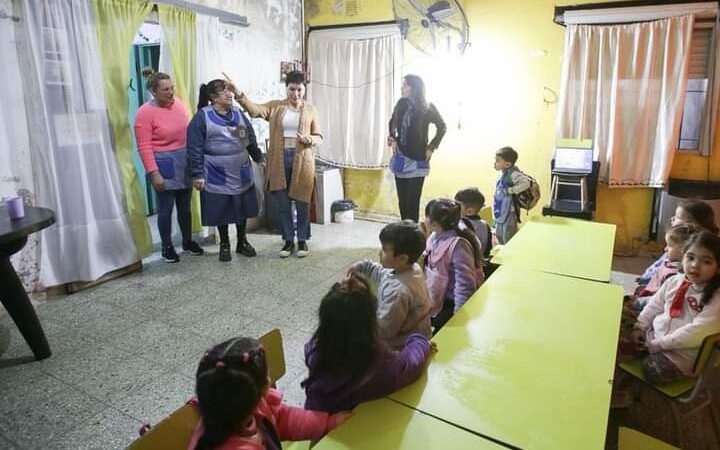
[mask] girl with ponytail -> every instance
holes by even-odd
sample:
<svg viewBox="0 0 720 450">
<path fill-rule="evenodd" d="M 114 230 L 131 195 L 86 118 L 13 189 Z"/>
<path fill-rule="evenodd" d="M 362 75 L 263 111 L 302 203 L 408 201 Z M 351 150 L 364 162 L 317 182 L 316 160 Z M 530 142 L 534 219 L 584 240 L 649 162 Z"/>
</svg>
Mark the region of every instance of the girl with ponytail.
<svg viewBox="0 0 720 450">
<path fill-rule="evenodd" d="M 291 407 L 282 402 L 282 394 L 270 386 L 265 350 L 257 341 L 250 338 L 234 338 L 217 345 L 204 356 L 198 367 L 196 381 L 197 406 L 202 417 L 194 431 L 188 450 L 242 450 L 281 449 L 281 440 L 317 440 L 327 432 L 346 420 L 350 416 L 349 412 L 330 414 Z"/>
<path fill-rule="evenodd" d="M 430 296 L 433 302 L 432 321 L 433 333 L 437 332 L 462 306 L 484 281 L 482 250 L 480 242 L 470 228 L 461 225 L 461 208 L 459 203 L 449 199 L 440 198 L 431 201 L 425 206 L 425 228 L 432 232 L 428 240 L 425 253 L 426 279 Z"/>
</svg>

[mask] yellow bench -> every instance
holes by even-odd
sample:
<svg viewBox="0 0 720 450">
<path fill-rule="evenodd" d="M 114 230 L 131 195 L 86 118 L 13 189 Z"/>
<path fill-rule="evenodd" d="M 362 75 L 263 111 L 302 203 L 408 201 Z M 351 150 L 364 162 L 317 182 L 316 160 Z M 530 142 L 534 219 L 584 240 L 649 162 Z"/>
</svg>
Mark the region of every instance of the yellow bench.
<svg viewBox="0 0 720 450">
<path fill-rule="evenodd" d="M 675 447 L 639 432 L 635 430 L 623 427 L 619 427 L 618 450 L 680 450 Z"/>
<path fill-rule="evenodd" d="M 478 214 L 480 218 L 484 220 L 486 222 L 492 227 L 494 227 L 494 218 L 493 211 L 491 206 L 486 206 L 481 209 Z"/>
</svg>

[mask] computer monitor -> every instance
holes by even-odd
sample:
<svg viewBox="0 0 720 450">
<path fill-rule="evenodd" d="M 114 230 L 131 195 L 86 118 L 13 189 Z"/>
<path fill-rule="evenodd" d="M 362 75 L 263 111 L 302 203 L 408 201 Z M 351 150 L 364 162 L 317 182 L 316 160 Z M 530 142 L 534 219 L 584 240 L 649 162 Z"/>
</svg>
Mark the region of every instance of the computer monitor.
<svg viewBox="0 0 720 450">
<path fill-rule="evenodd" d="M 555 151 L 555 163 L 554 170 L 555 172 L 579 174 L 588 174 L 592 173 L 593 154 L 593 149 L 579 148 L 558 147 Z"/>
</svg>

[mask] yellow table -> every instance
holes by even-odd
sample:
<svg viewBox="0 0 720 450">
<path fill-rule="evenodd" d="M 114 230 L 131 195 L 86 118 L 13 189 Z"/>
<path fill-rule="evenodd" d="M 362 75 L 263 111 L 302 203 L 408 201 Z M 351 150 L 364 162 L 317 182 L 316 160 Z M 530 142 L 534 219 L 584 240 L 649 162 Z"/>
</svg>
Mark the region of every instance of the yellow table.
<svg viewBox="0 0 720 450">
<path fill-rule="evenodd" d="M 522 449 L 553 450 L 603 449 L 608 416 L 623 292 L 619 286 L 544 273 L 507 265 L 499 268 L 435 337 L 439 351 L 434 355 L 426 373 L 415 383 L 389 396 L 394 400 L 480 434 Z"/>
<path fill-rule="evenodd" d="M 616 225 L 558 217 L 549 217 L 533 216 L 528 218 L 516 235 L 493 256 L 492 262 L 499 264 L 509 264 L 529 269 L 605 282 L 609 282 Z"/>
<path fill-rule="evenodd" d="M 498 450 L 506 448 L 490 441 L 387 399 L 383 399 L 359 405 L 354 411 L 353 417 L 323 438 L 312 450 L 339 450 L 343 449 L 362 450 L 421 450 L 425 449 L 432 450 L 446 449 L 461 450 Z"/>
</svg>

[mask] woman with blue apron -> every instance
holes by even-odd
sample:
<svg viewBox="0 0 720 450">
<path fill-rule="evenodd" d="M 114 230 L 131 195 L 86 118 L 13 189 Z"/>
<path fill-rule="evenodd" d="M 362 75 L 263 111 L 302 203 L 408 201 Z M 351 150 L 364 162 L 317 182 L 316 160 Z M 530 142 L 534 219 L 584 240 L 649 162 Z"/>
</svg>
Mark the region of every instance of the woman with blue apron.
<svg viewBox="0 0 720 450">
<path fill-rule="evenodd" d="M 182 101 L 175 97 L 173 83 L 169 75 L 146 68 L 142 73 L 148 78 L 147 85 L 154 98 L 141 106 L 136 114 L 134 126 L 138 150 L 149 180 L 156 192 L 158 207 L 157 224 L 162 243 L 162 256 L 166 262 L 174 263 L 180 260 L 172 241 L 172 218 L 173 206 L 177 207 L 177 219 L 182 235 L 182 247 L 184 251 L 194 255 L 202 255 L 203 249 L 191 239 L 191 180 L 187 165 L 186 140 L 189 115 Z"/>
<path fill-rule="evenodd" d="M 434 152 L 438 147 L 446 131 L 446 126 L 438 111 L 432 103 L 427 103 L 425 99 L 425 88 L 423 80 L 415 75 L 406 75 L 403 80 L 401 91 L 402 98 L 397 102 L 389 123 L 389 131 L 388 144 L 393 148 L 393 155 L 390 162 L 390 169 L 395 177 L 401 219 L 418 222 L 420 200 L 425 177 L 429 174 L 430 168 L 429 162 Z M 436 129 L 435 136 L 428 144 L 428 130 L 430 122 L 434 124 Z"/>
<path fill-rule="evenodd" d="M 253 128 L 246 116 L 237 107 L 233 107 L 233 93 L 226 89 L 225 81 L 217 79 L 201 86 L 198 104 L 198 111 L 188 127 L 187 143 L 189 164 L 194 187 L 201 191 L 202 224 L 206 226 L 216 226 L 220 237 L 220 247 L 219 260 L 225 262 L 231 259 L 228 225 L 235 223 L 237 232 L 237 241 L 236 252 L 248 257 L 256 256 L 256 251 L 247 240 L 246 229 L 247 218 L 258 217 L 259 209 L 255 188 L 251 159 L 260 164 L 264 164 L 264 158 L 257 145 Z"/>
</svg>

